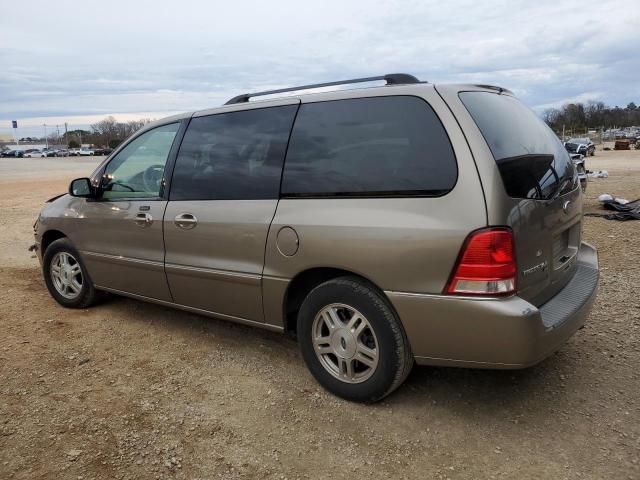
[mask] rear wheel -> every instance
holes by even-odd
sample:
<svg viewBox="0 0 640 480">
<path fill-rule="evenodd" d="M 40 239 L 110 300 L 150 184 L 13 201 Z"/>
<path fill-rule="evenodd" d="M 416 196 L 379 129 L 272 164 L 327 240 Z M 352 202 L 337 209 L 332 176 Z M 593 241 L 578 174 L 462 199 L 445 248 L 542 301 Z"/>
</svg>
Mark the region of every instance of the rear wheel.
<svg viewBox="0 0 640 480">
<path fill-rule="evenodd" d="M 70 308 L 86 308 L 96 301 L 97 295 L 91 280 L 78 252 L 68 239 L 62 238 L 51 243 L 44 253 L 43 262 L 43 273 L 46 285 L 51 295 L 60 305 Z"/>
<path fill-rule="evenodd" d="M 397 388 L 404 380 L 414 364 L 407 339 L 401 324 L 383 296 L 374 289 L 356 277 L 342 277 L 324 283 L 312 290 L 303 302 L 298 315 L 298 336 L 304 360 L 314 377 L 324 388 L 341 397 L 351 400 L 373 402 L 381 399 Z"/>
</svg>

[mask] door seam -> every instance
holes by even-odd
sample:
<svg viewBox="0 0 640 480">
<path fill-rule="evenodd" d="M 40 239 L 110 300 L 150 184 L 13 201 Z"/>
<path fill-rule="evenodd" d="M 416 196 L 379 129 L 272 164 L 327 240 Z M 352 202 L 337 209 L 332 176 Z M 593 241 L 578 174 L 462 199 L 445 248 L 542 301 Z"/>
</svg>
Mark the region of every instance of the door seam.
<svg viewBox="0 0 640 480">
<path fill-rule="evenodd" d="M 270 235 L 273 224 L 281 199 L 282 184 L 284 175 L 284 171 L 286 163 L 286 159 L 293 131 L 297 117 L 301 108 L 301 102 L 298 98 L 298 105 L 292 121 L 283 158 L 279 185 L 278 196 L 271 220 L 270 220 L 265 241 L 263 255 L 263 263 L 260 278 L 260 294 L 263 317 L 263 322 L 267 324 L 267 318 L 265 309 L 264 286 L 264 273 L 266 266 L 266 258 Z M 284 319 L 281 319 L 284 325 Z"/>
</svg>

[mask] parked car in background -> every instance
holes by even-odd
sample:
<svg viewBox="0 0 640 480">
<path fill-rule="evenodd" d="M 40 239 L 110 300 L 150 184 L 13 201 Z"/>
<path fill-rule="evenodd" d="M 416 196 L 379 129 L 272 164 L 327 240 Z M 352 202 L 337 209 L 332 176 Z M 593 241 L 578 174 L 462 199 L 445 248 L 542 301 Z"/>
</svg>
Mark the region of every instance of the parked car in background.
<svg viewBox="0 0 640 480">
<path fill-rule="evenodd" d="M 69 154 L 69 156 L 78 156 L 79 154 L 80 149 L 76 148 L 72 148 L 68 150 Z"/>
<path fill-rule="evenodd" d="M 56 157 L 65 157 L 69 156 L 69 150 L 67 149 L 61 149 L 56 151 Z"/>
<path fill-rule="evenodd" d="M 110 148 L 95 148 L 94 150 L 94 154 L 97 155 L 109 155 L 113 150 Z"/>
<path fill-rule="evenodd" d="M 87 147 L 83 147 L 78 151 L 78 155 L 81 156 L 93 156 L 94 154 L 94 150 Z"/>
<path fill-rule="evenodd" d="M 595 153 L 595 144 L 588 138 L 570 138 L 564 145 L 566 149 L 569 153 L 576 153 L 581 154 L 585 156 L 593 156 Z"/>
<path fill-rule="evenodd" d="M 38 150 L 31 150 L 26 152 L 24 156 L 28 158 L 42 158 L 46 157 L 46 152 L 45 152 Z"/>
<path fill-rule="evenodd" d="M 1 153 L 0 156 L 6 158 L 11 157 L 20 158 L 24 157 L 24 151 L 20 150 L 6 150 Z"/>
<path fill-rule="evenodd" d="M 56 157 L 57 155 L 58 150 L 56 149 L 46 150 L 48 151 L 44 152 L 46 156 L 47 157 Z"/>
<path fill-rule="evenodd" d="M 220 108 L 175 116 L 144 126 L 87 178 L 72 180 L 68 192 L 47 202 L 34 224 L 35 246 L 48 290 L 56 301 L 67 308 L 88 308 L 105 291 L 272 330 L 295 334 L 310 372 L 327 390 L 351 400 L 377 401 L 402 384 L 414 364 L 510 369 L 534 365 L 555 352 L 585 323 L 598 286 L 597 250 L 581 240 L 583 199 L 575 166 L 554 132 L 507 89 L 482 85 L 432 85 L 402 73 L 373 77 L 388 82 L 385 86 L 302 95 L 295 86 L 290 96 L 262 101 L 247 101 L 272 92 L 239 95 Z M 312 87 L 372 81 L 364 78 Z"/>
</svg>

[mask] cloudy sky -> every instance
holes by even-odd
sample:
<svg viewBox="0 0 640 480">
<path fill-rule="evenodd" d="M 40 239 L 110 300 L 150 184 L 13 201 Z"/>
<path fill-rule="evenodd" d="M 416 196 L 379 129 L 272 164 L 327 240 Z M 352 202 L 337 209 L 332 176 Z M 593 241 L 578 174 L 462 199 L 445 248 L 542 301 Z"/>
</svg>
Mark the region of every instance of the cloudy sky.
<svg viewBox="0 0 640 480">
<path fill-rule="evenodd" d="M 640 10 L 634 1 L 456 1 L 278 1 L 260 2 L 101 0 L 66 1 L 0 0 L 2 20 L 0 31 L 0 134 L 10 133 L 10 119 L 20 121 L 20 136 L 42 133 L 42 126 L 69 123 L 70 127 L 84 126 L 111 113 L 121 120 L 142 117 L 158 118 L 174 112 L 214 107 L 240 92 L 395 72 L 408 72 L 430 82 L 476 82 L 496 84 L 512 89 L 530 106 L 539 110 L 574 100 L 598 99 L 612 105 L 640 104 Z"/>
</svg>

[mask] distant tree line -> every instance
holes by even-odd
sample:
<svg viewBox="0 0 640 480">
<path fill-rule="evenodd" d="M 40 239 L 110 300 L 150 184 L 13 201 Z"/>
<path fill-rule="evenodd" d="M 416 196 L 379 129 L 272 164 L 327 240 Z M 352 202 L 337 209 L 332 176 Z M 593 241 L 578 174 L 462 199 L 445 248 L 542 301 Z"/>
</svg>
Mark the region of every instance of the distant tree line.
<svg viewBox="0 0 640 480">
<path fill-rule="evenodd" d="M 111 148 L 115 148 L 126 138 L 150 122 L 151 120 L 147 118 L 138 120 L 134 120 L 126 122 L 118 122 L 114 117 L 110 116 L 98 122 L 90 125 L 91 131 L 89 136 L 90 141 L 84 143 L 92 143 L 92 144 Z"/>
<path fill-rule="evenodd" d="M 544 111 L 543 116 L 544 121 L 555 131 L 560 133 L 563 128 L 575 131 L 590 128 L 621 128 L 640 125 L 640 109 L 632 102 L 628 104 L 626 108 L 606 106 L 603 102 L 597 101 L 589 101 L 585 103 L 572 103 L 566 104 L 560 108 L 552 108 Z"/>
<path fill-rule="evenodd" d="M 118 122 L 113 116 L 109 116 L 98 122 L 90 125 L 90 130 L 78 129 L 68 131 L 60 135 L 55 132 L 48 135 L 47 139 L 50 144 L 57 145 L 66 145 L 70 148 L 78 148 L 83 144 L 89 144 L 98 147 L 104 147 L 115 148 L 125 139 L 151 121 L 147 118 L 125 122 Z M 46 141 L 44 137 L 22 137 L 19 141 L 33 143 Z"/>
</svg>

